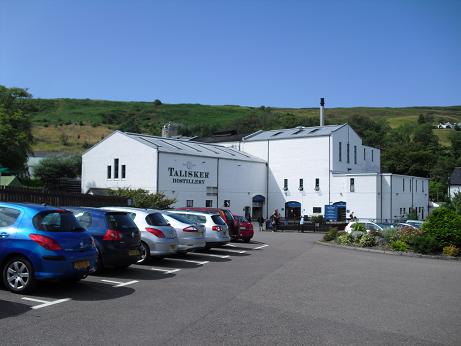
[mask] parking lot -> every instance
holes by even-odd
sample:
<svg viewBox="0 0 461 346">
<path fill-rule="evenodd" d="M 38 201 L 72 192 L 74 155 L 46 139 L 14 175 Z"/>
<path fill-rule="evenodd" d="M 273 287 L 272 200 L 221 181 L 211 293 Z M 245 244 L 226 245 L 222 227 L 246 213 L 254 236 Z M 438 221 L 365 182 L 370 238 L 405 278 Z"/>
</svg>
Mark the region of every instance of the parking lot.
<svg viewBox="0 0 461 346">
<path fill-rule="evenodd" d="M 461 268 L 460 262 L 442 261 L 365 253 L 343 249 L 330 248 L 314 244 L 322 235 L 290 233 L 257 233 L 251 244 L 236 243 L 206 252 L 194 253 L 153 261 L 147 265 L 135 265 L 123 271 L 109 270 L 99 276 L 90 276 L 77 284 L 53 283 L 42 284 L 32 295 L 16 295 L 0 289 L 0 344 L 155 344 L 181 345 L 252 344 L 438 344 L 457 345 L 461 337 Z"/>
</svg>

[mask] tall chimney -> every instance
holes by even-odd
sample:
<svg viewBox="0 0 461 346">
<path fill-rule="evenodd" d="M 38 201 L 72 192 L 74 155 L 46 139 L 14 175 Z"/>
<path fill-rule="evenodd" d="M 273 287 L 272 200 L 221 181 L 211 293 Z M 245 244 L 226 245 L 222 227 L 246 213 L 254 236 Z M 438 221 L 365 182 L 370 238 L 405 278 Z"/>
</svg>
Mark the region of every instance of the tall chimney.
<svg viewBox="0 0 461 346">
<path fill-rule="evenodd" d="M 324 98 L 320 98 L 320 126 L 324 126 L 324 107 L 325 103 Z"/>
</svg>

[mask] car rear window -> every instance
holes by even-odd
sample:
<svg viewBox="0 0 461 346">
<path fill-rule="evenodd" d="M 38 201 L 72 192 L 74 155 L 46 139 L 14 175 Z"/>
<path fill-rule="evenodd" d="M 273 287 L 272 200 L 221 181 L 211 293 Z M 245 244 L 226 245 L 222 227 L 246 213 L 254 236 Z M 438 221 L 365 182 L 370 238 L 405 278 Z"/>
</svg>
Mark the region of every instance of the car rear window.
<svg viewBox="0 0 461 346">
<path fill-rule="evenodd" d="M 212 215 L 211 217 L 214 223 L 218 225 L 226 225 L 225 221 L 223 220 L 221 216 L 217 215 Z"/>
<path fill-rule="evenodd" d="M 234 218 L 229 210 L 223 210 L 224 214 L 225 214 L 226 218 L 228 221 L 230 223 L 235 220 L 234 219 Z"/>
<path fill-rule="evenodd" d="M 127 214 L 127 213 L 120 212 L 114 213 L 116 212 L 106 213 L 106 218 L 108 225 L 110 229 L 122 231 L 127 230 L 132 230 L 137 228 L 137 227 L 133 220 Z"/>
<path fill-rule="evenodd" d="M 85 231 L 78 222 L 72 212 L 66 211 L 56 210 L 51 211 L 43 211 L 34 216 L 32 221 L 35 228 L 38 230 L 49 232 L 78 232 Z"/>
<path fill-rule="evenodd" d="M 185 217 L 182 215 L 170 213 L 169 212 L 168 216 L 180 222 L 187 224 L 191 224 L 192 222 L 191 220 L 186 217 Z"/>
<path fill-rule="evenodd" d="M 0 227 L 6 227 L 10 226 L 14 224 L 18 218 L 20 214 L 20 211 L 16 209 L 5 207 L 0 207 Z"/>
<path fill-rule="evenodd" d="M 168 226 L 168 222 L 165 219 L 161 214 L 162 213 L 150 213 L 152 214 L 148 214 L 145 219 L 148 224 L 152 226 Z"/>
<path fill-rule="evenodd" d="M 92 217 L 91 213 L 83 211 L 73 211 L 74 214 L 77 220 L 81 226 L 87 229 L 91 227 L 92 223 Z"/>
<path fill-rule="evenodd" d="M 207 217 L 198 215 L 190 214 L 179 214 L 181 215 L 188 219 L 193 223 L 201 223 L 205 224 L 206 222 L 206 218 Z"/>
</svg>

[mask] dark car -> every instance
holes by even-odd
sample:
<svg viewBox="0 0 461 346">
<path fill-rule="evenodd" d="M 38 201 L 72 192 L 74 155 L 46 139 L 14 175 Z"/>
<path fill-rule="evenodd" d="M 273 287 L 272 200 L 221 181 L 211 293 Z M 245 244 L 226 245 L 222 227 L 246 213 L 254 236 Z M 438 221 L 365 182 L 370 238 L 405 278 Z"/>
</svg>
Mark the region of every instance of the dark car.
<svg viewBox="0 0 461 346">
<path fill-rule="evenodd" d="M 141 259 L 140 246 L 140 233 L 136 225 L 126 212 L 111 211 L 94 208 L 78 208 L 72 207 L 67 209 L 73 212 L 80 225 L 86 229 L 91 236 L 95 239 L 96 247 L 98 251 L 98 260 L 96 266 L 96 273 L 100 273 L 105 267 L 112 267 L 125 268 L 135 263 Z"/>
<path fill-rule="evenodd" d="M 180 208 L 175 208 L 176 210 L 195 211 L 204 212 L 208 213 L 219 214 L 226 223 L 228 227 L 230 236 L 232 240 L 236 240 L 240 238 L 240 224 L 238 220 L 232 214 L 230 210 L 221 208 L 194 207 L 182 207 Z"/>
</svg>

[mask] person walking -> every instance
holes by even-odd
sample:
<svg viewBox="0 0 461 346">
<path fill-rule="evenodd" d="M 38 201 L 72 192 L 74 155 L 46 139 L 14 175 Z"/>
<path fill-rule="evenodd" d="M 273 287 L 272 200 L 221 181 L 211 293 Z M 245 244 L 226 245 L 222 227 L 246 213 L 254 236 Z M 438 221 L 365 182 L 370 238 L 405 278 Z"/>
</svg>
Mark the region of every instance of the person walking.
<svg viewBox="0 0 461 346">
<path fill-rule="evenodd" d="M 300 232 L 304 233 L 304 227 L 303 229 L 304 221 L 304 217 L 302 214 L 301 217 L 299 221 L 298 228 L 298 232 Z"/>
<path fill-rule="evenodd" d="M 280 222 L 280 215 L 277 208 L 275 210 L 271 217 L 271 221 L 273 232 L 277 232 L 278 231 L 278 227 Z"/>
<path fill-rule="evenodd" d="M 260 215 L 257 219 L 259 226 L 259 231 L 263 231 L 263 226 L 265 221 L 262 215 Z"/>
</svg>

